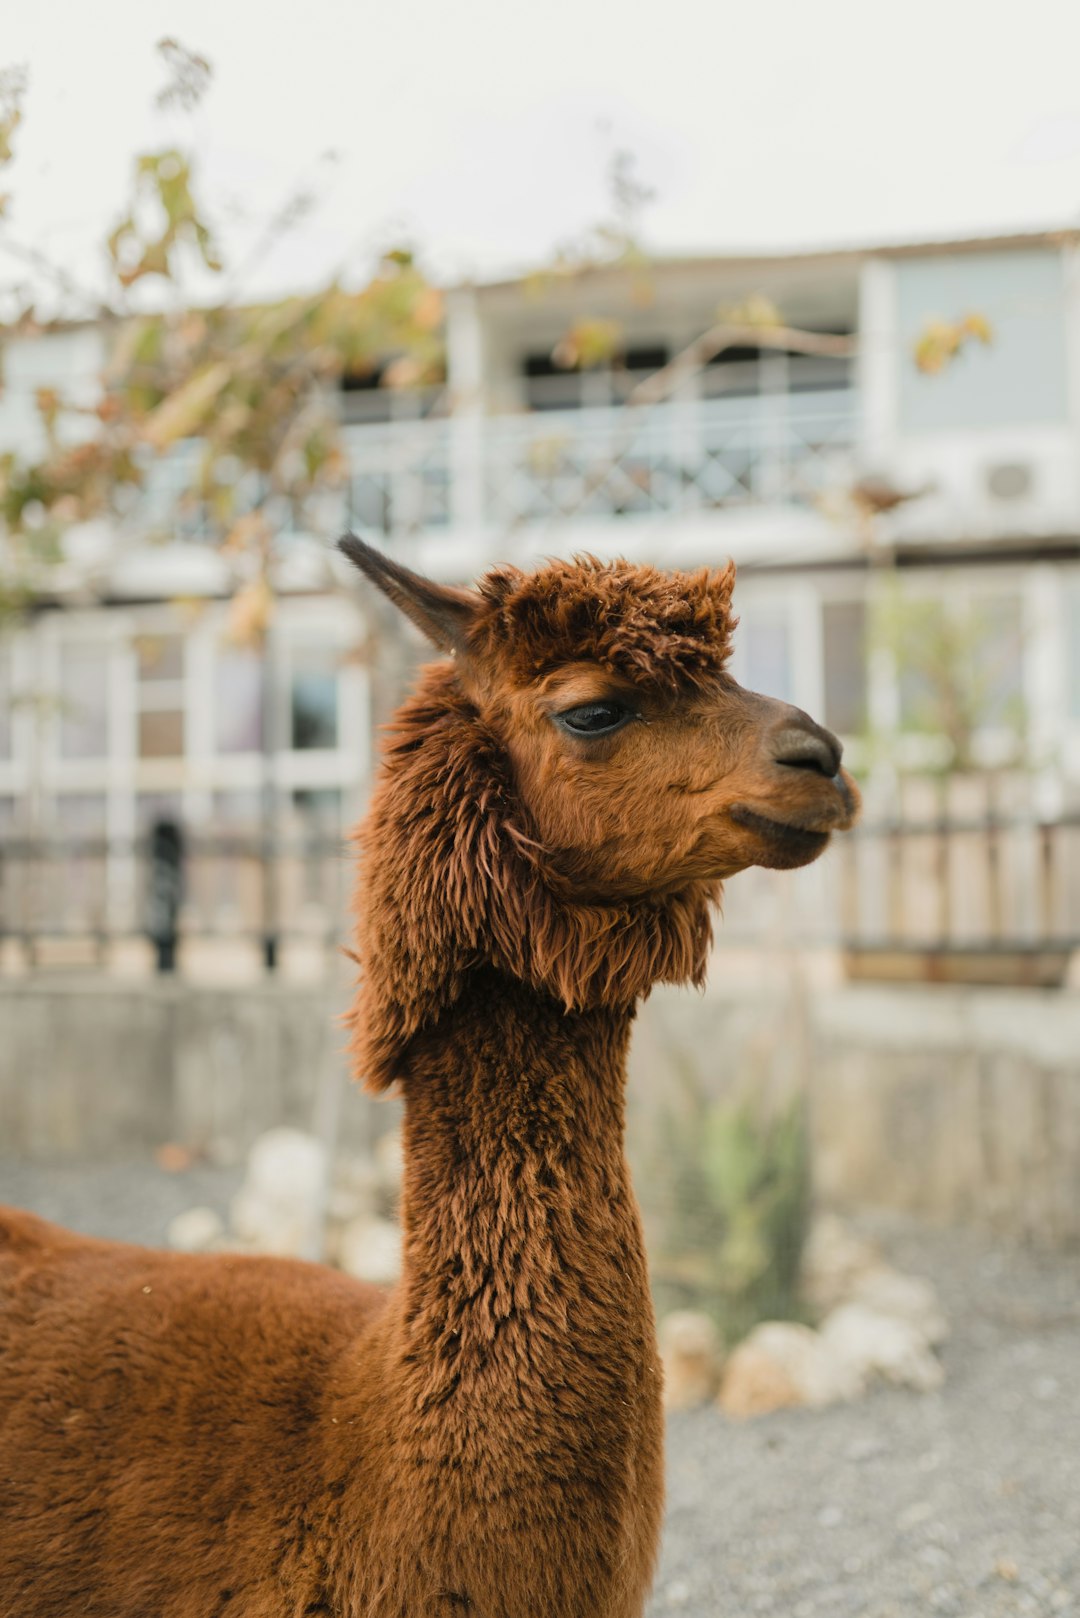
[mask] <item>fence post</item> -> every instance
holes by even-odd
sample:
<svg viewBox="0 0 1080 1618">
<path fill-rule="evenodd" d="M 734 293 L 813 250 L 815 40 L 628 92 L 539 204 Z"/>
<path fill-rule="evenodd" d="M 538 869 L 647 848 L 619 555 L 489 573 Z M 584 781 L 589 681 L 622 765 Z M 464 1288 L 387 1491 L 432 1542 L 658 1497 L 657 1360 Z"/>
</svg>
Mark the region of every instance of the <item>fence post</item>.
<svg viewBox="0 0 1080 1618">
<path fill-rule="evenodd" d="M 150 833 L 146 912 L 146 930 L 156 949 L 156 964 L 159 974 L 176 971 L 179 910 L 183 895 L 184 838 L 180 825 L 173 820 L 163 819 L 155 822 Z"/>
</svg>

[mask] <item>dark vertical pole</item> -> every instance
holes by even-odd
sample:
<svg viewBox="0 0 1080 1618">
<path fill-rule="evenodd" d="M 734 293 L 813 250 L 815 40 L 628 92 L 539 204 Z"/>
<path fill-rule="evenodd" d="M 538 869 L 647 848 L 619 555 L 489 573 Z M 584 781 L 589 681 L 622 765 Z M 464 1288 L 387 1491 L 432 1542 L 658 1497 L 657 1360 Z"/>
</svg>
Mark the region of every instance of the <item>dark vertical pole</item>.
<svg viewBox="0 0 1080 1618">
<path fill-rule="evenodd" d="M 156 965 L 158 973 L 170 973 L 176 970 L 177 959 L 179 911 L 183 895 L 184 846 L 182 829 L 178 823 L 169 819 L 160 819 L 153 824 L 150 835 L 146 912 L 146 929 L 156 951 Z"/>
</svg>

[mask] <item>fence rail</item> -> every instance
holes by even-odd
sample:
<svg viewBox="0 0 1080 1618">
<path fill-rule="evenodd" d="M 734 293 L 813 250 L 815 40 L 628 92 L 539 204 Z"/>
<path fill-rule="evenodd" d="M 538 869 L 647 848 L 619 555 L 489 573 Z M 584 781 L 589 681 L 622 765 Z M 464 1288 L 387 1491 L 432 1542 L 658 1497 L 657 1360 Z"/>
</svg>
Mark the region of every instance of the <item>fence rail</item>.
<svg viewBox="0 0 1080 1618">
<path fill-rule="evenodd" d="M 1061 955 L 1080 947 L 1080 813 L 1047 822 L 1027 816 L 867 822 L 836 842 L 820 862 L 795 873 L 750 870 L 727 887 L 720 938 L 723 946 L 830 945 L 860 956 Z M 185 839 L 173 914 L 176 940 L 212 939 L 257 944 L 302 939 L 328 948 L 347 938 L 353 855 L 341 838 L 318 835 L 268 844 L 257 837 L 191 835 Z M 34 962 L 58 942 L 80 940 L 101 954 L 112 941 L 161 935 L 162 875 L 151 840 L 0 839 L 0 942 Z"/>
<path fill-rule="evenodd" d="M 807 505 L 849 477 L 857 423 L 854 390 L 839 387 L 753 398 L 677 401 L 646 407 L 557 410 L 484 418 L 459 437 L 460 424 L 445 418 L 347 428 L 350 519 L 387 536 L 442 527 L 453 520 L 455 497 L 465 483 L 474 487 L 474 519 L 499 525 L 600 517 L 653 516 L 777 502 Z"/>
</svg>

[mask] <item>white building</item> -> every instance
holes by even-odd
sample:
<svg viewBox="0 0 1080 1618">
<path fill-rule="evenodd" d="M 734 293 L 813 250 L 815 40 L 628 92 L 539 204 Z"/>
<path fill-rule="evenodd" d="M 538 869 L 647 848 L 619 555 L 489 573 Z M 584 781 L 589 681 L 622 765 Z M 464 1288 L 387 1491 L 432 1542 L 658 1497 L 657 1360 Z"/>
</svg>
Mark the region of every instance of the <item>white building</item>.
<svg viewBox="0 0 1080 1618">
<path fill-rule="evenodd" d="M 879 604 L 900 592 L 936 600 L 981 631 L 968 649 L 983 695 L 973 747 L 977 763 L 1022 765 L 1039 779 L 1046 804 L 1059 809 L 1080 777 L 1080 231 L 985 240 L 773 256 L 674 260 L 453 290 L 448 300 L 448 382 L 439 392 L 398 394 L 359 381 L 342 395 L 352 477 L 342 509 L 325 511 L 325 532 L 290 542 L 272 659 L 275 693 L 264 701 L 260 658 L 228 643 L 227 569 L 200 538 L 197 511 L 177 523 L 167 467 L 135 518 L 158 544 L 119 548 L 105 527 L 75 535 L 52 602 L 0 642 L 0 833 L 79 835 L 129 842 L 165 812 L 192 828 L 257 828 L 268 779 L 275 782 L 281 834 L 315 825 L 335 834 L 360 806 L 370 772 L 369 676 L 355 649 L 364 636 L 357 596 L 321 550 L 346 523 L 440 578 L 467 579 L 489 563 L 584 551 L 687 568 L 734 557 L 740 566 L 737 677 L 806 708 L 842 734 L 856 765 L 870 761 L 871 737 L 889 737 L 892 758 L 917 766 L 941 759 L 940 741 L 919 731 L 920 684 L 879 630 Z M 90 327 L 7 344 L 0 449 L 30 447 L 32 387 L 56 381 L 92 396 L 105 337 Z M 677 374 L 659 402 L 641 403 L 633 390 L 747 300 L 768 300 L 791 329 L 851 339 L 851 353 L 811 354 L 747 340 Z M 913 348 L 930 321 L 955 322 L 974 312 L 990 323 L 991 343 L 972 342 L 938 375 L 919 372 Z M 601 320 L 617 323 L 616 361 L 586 370 L 560 368 L 552 356 L 576 324 Z M 117 855 L 100 897 L 101 910 L 131 907 L 131 868 Z M 274 738 L 270 777 L 263 739 Z"/>
</svg>

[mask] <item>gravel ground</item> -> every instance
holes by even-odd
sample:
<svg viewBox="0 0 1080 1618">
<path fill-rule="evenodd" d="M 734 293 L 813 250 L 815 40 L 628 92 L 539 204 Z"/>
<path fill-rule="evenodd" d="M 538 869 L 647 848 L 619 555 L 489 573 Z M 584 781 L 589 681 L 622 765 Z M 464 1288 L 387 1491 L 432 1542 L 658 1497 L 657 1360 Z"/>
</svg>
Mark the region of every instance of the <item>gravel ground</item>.
<svg viewBox="0 0 1080 1618">
<path fill-rule="evenodd" d="M 896 1265 L 934 1280 L 952 1323 L 945 1388 L 935 1395 L 880 1392 L 859 1404 L 818 1413 L 793 1412 L 736 1425 L 712 1409 L 673 1417 L 668 1434 L 669 1507 L 664 1550 L 649 1618 L 912 1618 L 938 1614 L 969 1618 L 1080 1618 L 1080 1259 L 1002 1248 L 981 1237 L 890 1222 L 873 1229 Z M 145 1164 L 31 1166 L 0 1162 L 0 1198 L 95 1234 L 160 1243 L 170 1217 L 197 1202 L 224 1208 L 239 1174 L 202 1167 L 171 1176 Z"/>
</svg>

